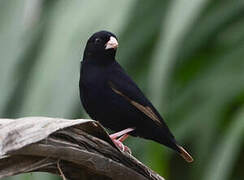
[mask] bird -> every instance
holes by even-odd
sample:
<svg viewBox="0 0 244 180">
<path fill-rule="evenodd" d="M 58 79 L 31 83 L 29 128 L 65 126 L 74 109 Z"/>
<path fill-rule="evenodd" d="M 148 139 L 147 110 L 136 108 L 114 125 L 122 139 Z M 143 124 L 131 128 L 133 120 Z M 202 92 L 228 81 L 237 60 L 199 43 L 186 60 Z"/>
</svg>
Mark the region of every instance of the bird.
<svg viewBox="0 0 244 180">
<path fill-rule="evenodd" d="M 192 162 L 194 160 L 191 156 L 182 146 L 178 144 L 173 135 L 160 114 L 149 100 L 117 61 L 115 58 L 118 47 L 118 38 L 111 32 L 103 30 L 91 35 L 86 44 L 83 55 L 80 68 L 80 78 L 79 82 L 80 98 L 82 104 L 85 110 L 92 119 L 97 121 L 107 128 L 116 132 L 110 136 L 114 143 L 123 151 L 128 150 L 128 147 L 124 146 L 122 142 L 126 139 L 129 135 L 155 141 L 175 151 L 188 162 Z"/>
</svg>

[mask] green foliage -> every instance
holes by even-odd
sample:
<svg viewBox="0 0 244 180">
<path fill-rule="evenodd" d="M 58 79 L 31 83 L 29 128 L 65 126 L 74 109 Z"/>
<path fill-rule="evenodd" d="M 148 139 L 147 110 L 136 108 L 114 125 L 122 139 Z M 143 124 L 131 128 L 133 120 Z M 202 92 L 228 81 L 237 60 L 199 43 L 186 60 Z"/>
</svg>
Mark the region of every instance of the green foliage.
<svg viewBox="0 0 244 180">
<path fill-rule="evenodd" d="M 167 179 L 210 179 L 216 180 L 239 179 L 244 176 L 242 168 L 244 164 L 243 158 L 244 106 L 244 5 L 242 0 L 228 0 L 216 1 L 198 0 L 166 1 L 129 0 L 117 1 L 105 0 L 73 1 L 61 0 L 57 1 L 37 0 L 31 0 L 19 1 L 18 0 L 0 1 L 0 52 L 1 56 L 0 77 L 0 117 L 47 116 L 70 118 L 81 118 L 86 116 L 79 102 L 78 82 L 79 78 L 79 65 L 86 40 L 93 32 L 103 29 L 115 32 L 119 38 L 120 46 L 118 52 L 117 59 L 125 68 L 161 112 L 180 143 L 184 144 L 196 160 L 193 164 L 186 164 L 178 155 L 155 143 L 131 137 L 127 142 L 136 157 L 162 175 Z M 43 179 L 44 174 L 25 175 L 7 179 Z"/>
</svg>

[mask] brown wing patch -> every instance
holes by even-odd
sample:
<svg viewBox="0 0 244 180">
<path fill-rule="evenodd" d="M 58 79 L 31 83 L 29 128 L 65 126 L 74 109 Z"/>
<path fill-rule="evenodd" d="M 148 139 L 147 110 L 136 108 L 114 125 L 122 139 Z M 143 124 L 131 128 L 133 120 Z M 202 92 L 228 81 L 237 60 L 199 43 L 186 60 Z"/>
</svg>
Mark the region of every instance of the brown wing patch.
<svg viewBox="0 0 244 180">
<path fill-rule="evenodd" d="M 127 100 L 134 106 L 139 110 L 149 117 L 151 119 L 157 123 L 159 125 L 161 125 L 161 122 L 159 118 L 158 117 L 149 106 L 144 106 L 139 103 L 136 103 L 138 102 L 132 100 L 127 96 L 125 95 L 114 87 L 114 86 L 110 81 L 109 84 L 113 91 L 118 94 L 125 98 Z"/>
<path fill-rule="evenodd" d="M 194 161 L 194 160 L 191 156 L 184 148 L 179 145 L 177 145 L 180 151 L 180 155 L 188 162 L 189 162 L 189 163 Z"/>
</svg>

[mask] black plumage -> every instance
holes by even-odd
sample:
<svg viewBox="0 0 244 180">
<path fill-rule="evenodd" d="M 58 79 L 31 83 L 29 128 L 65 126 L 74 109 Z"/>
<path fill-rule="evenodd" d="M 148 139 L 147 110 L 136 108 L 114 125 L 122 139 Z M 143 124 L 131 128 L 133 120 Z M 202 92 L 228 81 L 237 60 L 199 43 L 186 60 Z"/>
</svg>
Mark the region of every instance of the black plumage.
<svg viewBox="0 0 244 180">
<path fill-rule="evenodd" d="M 111 130 L 118 131 L 129 128 L 133 128 L 136 129 L 128 134 L 152 140 L 153 140 L 170 148 L 178 152 L 183 158 L 189 162 L 194 161 L 191 157 L 182 147 L 178 145 L 174 137 L 158 112 L 134 82 L 127 74 L 115 59 L 116 50 L 118 45 L 116 36 L 110 32 L 104 31 L 99 31 L 90 37 L 86 45 L 83 57 L 83 61 L 81 63 L 80 80 L 79 84 L 81 101 L 85 109 L 92 119 L 99 121 L 103 125 Z"/>
</svg>

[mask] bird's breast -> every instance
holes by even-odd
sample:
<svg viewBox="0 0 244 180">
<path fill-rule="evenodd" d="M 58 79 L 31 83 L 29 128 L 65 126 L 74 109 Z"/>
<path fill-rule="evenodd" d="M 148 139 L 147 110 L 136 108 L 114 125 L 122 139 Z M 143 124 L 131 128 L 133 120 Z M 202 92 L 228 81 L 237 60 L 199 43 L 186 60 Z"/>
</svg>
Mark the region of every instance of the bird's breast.
<svg viewBox="0 0 244 180">
<path fill-rule="evenodd" d="M 80 86 L 80 90 L 81 100 L 84 108 L 91 118 L 99 121 L 106 127 L 116 130 L 120 130 L 120 128 L 126 128 L 126 126 L 134 122 L 130 120 L 135 118 L 136 113 L 132 110 L 130 110 L 130 105 L 126 99 L 119 95 L 114 92 L 109 85 L 109 81 L 107 75 L 108 75 L 107 71 L 100 69 L 96 69 L 92 68 L 88 69 L 90 71 L 84 71 L 81 73 Z"/>
<path fill-rule="evenodd" d="M 107 96 L 106 93 L 107 91 L 106 76 L 105 72 L 100 68 L 96 69 L 95 67 L 90 67 L 89 66 L 89 71 L 86 71 L 88 68 L 84 68 L 86 69 L 81 71 L 80 84 L 80 94 L 82 103 L 84 107 L 88 113 L 93 119 L 95 117 L 94 116 L 98 114 L 102 111 L 101 109 L 102 107 L 103 109 L 106 104 L 106 100 Z"/>
</svg>

